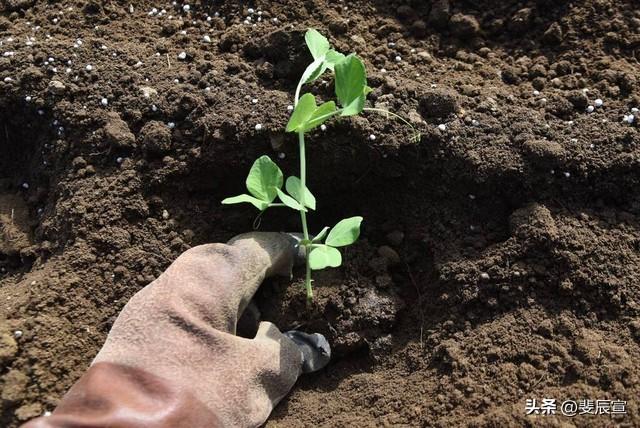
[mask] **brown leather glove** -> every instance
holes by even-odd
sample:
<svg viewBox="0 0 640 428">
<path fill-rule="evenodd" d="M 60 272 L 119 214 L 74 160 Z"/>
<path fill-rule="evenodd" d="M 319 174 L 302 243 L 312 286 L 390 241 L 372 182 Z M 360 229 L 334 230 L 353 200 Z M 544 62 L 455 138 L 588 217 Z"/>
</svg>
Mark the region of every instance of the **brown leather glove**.
<svg viewBox="0 0 640 428">
<path fill-rule="evenodd" d="M 321 368 L 329 361 L 329 348 L 322 336 L 295 332 L 284 335 L 271 323 L 261 322 L 254 340 L 235 336 L 238 319 L 265 277 L 276 274 L 290 275 L 296 252 L 295 241 L 290 235 L 277 233 L 251 233 L 236 237 L 227 244 L 212 244 L 195 247 L 182 254 L 159 278 L 133 296 L 117 318 L 103 346 L 88 371 L 65 396 L 59 407 L 48 417 L 42 417 L 28 423 L 24 428 L 47 427 L 251 427 L 263 424 L 274 407 L 289 391 L 303 370 L 309 371 Z"/>
</svg>

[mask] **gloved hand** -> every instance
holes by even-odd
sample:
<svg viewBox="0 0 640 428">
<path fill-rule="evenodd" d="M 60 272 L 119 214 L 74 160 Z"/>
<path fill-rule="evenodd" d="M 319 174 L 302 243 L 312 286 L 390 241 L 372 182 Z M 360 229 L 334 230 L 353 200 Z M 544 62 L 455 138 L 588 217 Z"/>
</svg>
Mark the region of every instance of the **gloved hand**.
<svg viewBox="0 0 640 428">
<path fill-rule="evenodd" d="M 233 238 L 228 244 L 212 244 L 195 247 L 185 252 L 156 280 L 133 296 L 121 312 L 89 370 L 67 394 L 52 416 L 38 418 L 24 427 L 98 426 L 121 427 L 253 427 L 263 424 L 274 407 L 289 391 L 302 371 L 313 371 L 325 366 L 331 352 L 324 337 L 294 331 L 283 334 L 271 323 L 261 322 L 254 340 L 235 336 L 238 319 L 265 277 L 278 274 L 290 275 L 297 250 L 294 237 L 279 233 L 250 233 Z"/>
</svg>

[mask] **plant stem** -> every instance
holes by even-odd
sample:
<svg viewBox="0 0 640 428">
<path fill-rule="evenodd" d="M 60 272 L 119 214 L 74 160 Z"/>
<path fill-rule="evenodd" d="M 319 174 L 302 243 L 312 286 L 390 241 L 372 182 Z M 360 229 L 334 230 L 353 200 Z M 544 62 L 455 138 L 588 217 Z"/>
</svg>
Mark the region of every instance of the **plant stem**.
<svg viewBox="0 0 640 428">
<path fill-rule="evenodd" d="M 387 110 L 376 108 L 369 108 L 365 107 L 363 110 L 366 112 L 373 112 L 381 114 L 387 116 L 391 116 L 399 120 L 411 128 L 414 134 L 415 141 L 419 141 L 421 136 L 415 127 L 409 122 L 397 114 Z"/>
<path fill-rule="evenodd" d="M 301 210 L 300 213 L 304 238 L 306 274 L 305 275 L 305 286 L 307 294 L 307 303 L 310 304 L 313 298 L 313 294 L 311 282 L 311 270 L 309 261 L 310 243 L 306 216 L 306 212 Z M 306 153 L 304 132 L 298 132 L 299 142 L 300 172 L 301 189 L 299 197 L 300 198 L 299 203 L 303 208 L 305 205 L 306 173 Z"/>
</svg>

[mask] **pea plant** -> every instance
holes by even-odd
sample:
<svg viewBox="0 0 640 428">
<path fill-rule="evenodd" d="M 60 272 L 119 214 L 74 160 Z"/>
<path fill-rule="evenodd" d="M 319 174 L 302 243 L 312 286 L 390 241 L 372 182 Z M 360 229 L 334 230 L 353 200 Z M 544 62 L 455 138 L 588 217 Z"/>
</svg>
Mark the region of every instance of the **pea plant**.
<svg viewBox="0 0 640 428">
<path fill-rule="evenodd" d="M 315 29 L 309 29 L 305 35 L 305 40 L 313 58 L 313 62 L 307 66 L 296 88 L 293 112 L 286 127 L 286 132 L 296 133 L 298 137 L 300 164 L 299 177 L 291 176 L 284 180 L 282 170 L 267 156 L 263 156 L 255 161 L 246 180 L 246 186 L 249 193 L 224 199 L 222 204 L 250 203 L 262 212 L 271 207 L 288 207 L 299 212 L 302 226 L 302 238 L 300 245 L 304 248 L 306 256 L 306 267 L 305 284 L 308 302 L 312 300 L 313 296 L 311 272 L 329 267 L 339 267 L 343 261 L 339 248 L 353 244 L 359 238 L 362 217 L 358 216 L 343 219 L 332 228 L 324 227 L 315 237 L 309 233 L 307 222 L 307 212 L 316 209 L 316 199 L 306 185 L 306 160 L 305 135 L 333 117 L 344 117 L 356 115 L 366 110 L 398 116 L 385 110 L 365 108 L 366 97 L 372 90 L 367 84 L 365 64 L 354 54 L 345 55 L 331 48 L 329 41 Z M 335 79 L 335 92 L 337 103 L 333 100 L 317 105 L 316 97 L 310 93 L 300 95 L 303 85 L 314 82 L 328 70 L 332 71 Z"/>
</svg>

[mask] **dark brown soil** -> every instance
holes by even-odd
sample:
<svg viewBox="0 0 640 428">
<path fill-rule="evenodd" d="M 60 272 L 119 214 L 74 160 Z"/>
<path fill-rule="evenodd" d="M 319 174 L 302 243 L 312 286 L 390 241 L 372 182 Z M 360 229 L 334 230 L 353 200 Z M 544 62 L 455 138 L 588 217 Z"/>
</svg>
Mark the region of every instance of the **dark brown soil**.
<svg viewBox="0 0 640 428">
<path fill-rule="evenodd" d="M 363 239 L 346 253 L 345 267 L 316 275 L 316 307 L 306 312 L 301 282 L 271 281 L 258 294 L 262 314 L 284 329 L 295 327 L 327 334 L 336 356 L 324 372 L 304 377 L 273 414 L 269 426 L 640 426 L 640 139 L 637 124 L 621 120 L 640 104 L 640 8 L 635 0 L 535 1 L 444 0 L 424 1 L 194 1 L 189 12 L 169 3 L 131 2 L 4 0 L 0 2 L 0 358 L 1 425 L 9 427 L 54 408 L 61 395 L 85 371 L 126 299 L 157 276 L 181 251 L 203 242 L 222 241 L 251 228 L 255 213 L 250 207 L 222 207 L 219 200 L 242 190 L 244 176 L 255 157 L 268 153 L 288 175 L 297 172 L 297 146 L 283 131 L 297 78 L 309 58 L 301 39 L 307 26 L 319 28 L 341 51 L 356 51 L 368 65 L 372 105 L 388 108 L 408 118 L 424 132 L 420 143 L 411 143 L 409 130 L 376 114 L 334 123 L 310 136 L 310 186 L 320 203 L 311 220 L 313 231 L 349 215 L 364 215 Z M 627 400 L 627 416 L 525 416 L 526 398 Z M 284 211 L 268 212 L 262 220 L 262 230 L 299 230 L 297 216 Z M 333 88 L 321 81 L 313 91 L 329 97 Z M 256 9 L 250 25 L 243 23 L 249 7 Z M 599 97 L 604 105 L 587 112 Z M 148 15 L 154 7 L 167 13 Z"/>
</svg>

